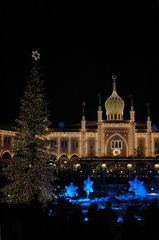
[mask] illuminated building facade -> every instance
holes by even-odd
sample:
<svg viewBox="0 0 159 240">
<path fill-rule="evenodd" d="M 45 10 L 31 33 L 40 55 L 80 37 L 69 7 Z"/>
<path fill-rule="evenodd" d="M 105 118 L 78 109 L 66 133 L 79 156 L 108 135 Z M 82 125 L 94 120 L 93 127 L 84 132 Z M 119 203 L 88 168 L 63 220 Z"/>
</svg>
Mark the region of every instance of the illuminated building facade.
<svg viewBox="0 0 159 240">
<path fill-rule="evenodd" d="M 15 132 L 10 130 L 2 130 L 1 128 L 0 133 L 0 158 L 9 159 L 13 157 L 13 146 L 14 142 Z"/>
<path fill-rule="evenodd" d="M 102 107 L 100 101 L 97 113 L 97 122 L 90 122 L 86 120 L 84 112 L 82 118 L 80 126 L 75 128 L 75 127 L 68 130 L 62 129 L 56 129 L 47 135 L 50 143 L 49 149 L 54 157 L 61 160 L 70 160 L 73 158 L 83 159 L 97 157 L 103 158 L 112 157 L 119 157 L 123 158 L 134 157 L 156 157 L 159 153 L 159 131 L 153 130 L 149 113 L 147 118 L 147 122 L 140 124 L 135 121 L 135 112 L 133 102 L 131 105 L 129 119 L 125 120 L 124 117 L 124 108 L 125 104 L 122 98 L 117 94 L 115 78 L 113 80 L 113 88 L 111 96 L 108 97 L 105 102 L 105 108 L 106 114 L 103 114 Z M 15 133 L 12 131 L 0 130 L 0 151 L 1 157 L 8 157 L 8 153 L 12 158 L 12 149 Z"/>
</svg>

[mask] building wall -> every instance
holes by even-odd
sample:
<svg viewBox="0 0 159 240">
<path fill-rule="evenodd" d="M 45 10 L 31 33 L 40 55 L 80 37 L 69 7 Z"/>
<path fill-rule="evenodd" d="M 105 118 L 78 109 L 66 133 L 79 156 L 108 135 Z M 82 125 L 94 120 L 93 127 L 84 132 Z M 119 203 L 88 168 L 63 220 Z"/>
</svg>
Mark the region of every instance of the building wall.
<svg viewBox="0 0 159 240">
<path fill-rule="evenodd" d="M 102 156 L 109 157 L 116 156 L 127 157 L 131 156 L 146 157 L 156 156 L 159 155 L 159 132 L 153 132 L 149 133 L 145 132 L 140 132 L 136 131 L 134 127 L 130 123 L 126 123 L 102 123 L 100 126 L 100 131 L 98 129 L 91 131 L 84 130 L 86 131 L 80 131 L 80 128 L 76 133 L 75 131 L 71 132 L 62 131 L 58 132 L 57 131 L 50 134 L 47 137 L 50 144 L 49 149 L 52 155 L 59 159 L 61 156 L 66 157 L 70 160 L 72 156 L 85 157 L 91 157 L 95 156 L 99 157 Z M 11 131 L 4 130 L 0 130 L 0 158 L 8 154 L 12 157 L 13 155 L 13 146 L 14 142 L 15 132 Z M 148 150 L 148 145 L 150 147 L 151 156 L 148 151 Z"/>
<path fill-rule="evenodd" d="M 13 146 L 14 142 L 15 132 L 11 131 L 4 130 L 0 130 L 0 158 L 12 158 L 13 154 Z"/>
</svg>

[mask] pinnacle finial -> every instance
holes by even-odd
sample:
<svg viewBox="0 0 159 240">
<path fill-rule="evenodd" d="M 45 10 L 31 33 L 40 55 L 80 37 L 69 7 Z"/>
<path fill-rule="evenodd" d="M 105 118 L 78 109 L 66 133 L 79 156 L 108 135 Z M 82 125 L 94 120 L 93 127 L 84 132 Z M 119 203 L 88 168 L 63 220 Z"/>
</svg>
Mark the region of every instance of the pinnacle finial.
<svg viewBox="0 0 159 240">
<path fill-rule="evenodd" d="M 83 110 L 83 116 L 85 116 L 85 110 L 86 102 L 84 101 L 82 102 Z"/>
<path fill-rule="evenodd" d="M 99 92 L 98 94 L 99 106 L 101 106 L 101 93 Z"/>
<path fill-rule="evenodd" d="M 150 103 L 146 103 L 147 110 L 148 118 L 150 115 Z"/>
<path fill-rule="evenodd" d="M 131 94 L 128 95 L 128 96 L 130 100 L 131 108 L 135 107 L 134 106 L 134 101 L 133 97 L 135 97 Z"/>
<path fill-rule="evenodd" d="M 115 79 L 116 81 L 116 76 L 114 75 L 112 76 L 113 82 L 113 91 L 116 91 L 116 82 Z"/>
</svg>

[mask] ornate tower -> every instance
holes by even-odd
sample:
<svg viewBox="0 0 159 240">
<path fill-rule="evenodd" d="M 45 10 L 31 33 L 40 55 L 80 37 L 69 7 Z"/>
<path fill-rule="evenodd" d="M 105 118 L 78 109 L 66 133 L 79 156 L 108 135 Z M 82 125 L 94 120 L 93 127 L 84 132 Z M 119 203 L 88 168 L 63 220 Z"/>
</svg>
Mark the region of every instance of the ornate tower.
<svg viewBox="0 0 159 240">
<path fill-rule="evenodd" d="M 97 113 L 98 119 L 98 124 L 97 122 L 98 126 L 98 137 L 97 150 L 98 156 L 101 157 L 101 153 L 102 149 L 101 151 L 102 145 L 102 122 L 103 122 L 102 118 L 102 114 L 101 99 L 101 94 L 97 95 L 99 96 L 99 104 Z"/>
<path fill-rule="evenodd" d="M 146 105 L 148 110 L 147 123 L 147 156 L 151 156 L 152 154 L 151 147 L 152 149 L 152 145 L 151 142 L 152 144 L 151 136 L 152 128 L 151 124 L 150 111 L 150 104 L 148 104 Z"/>
<path fill-rule="evenodd" d="M 84 102 L 82 103 L 83 109 L 83 113 L 81 123 L 81 157 L 85 157 L 86 155 L 86 143 L 85 145 L 86 139 L 86 127 L 85 112 L 85 107 L 86 103 Z"/>
<path fill-rule="evenodd" d="M 135 122 L 135 111 L 134 110 L 133 99 L 131 95 L 131 103 L 130 116 L 130 122 Z"/>
<path fill-rule="evenodd" d="M 131 94 L 130 98 L 131 96 L 131 101 L 130 116 L 130 127 L 129 142 L 129 153 L 131 156 L 135 154 L 135 146 L 136 148 L 135 143 L 135 114 L 133 101 L 133 97 Z"/>
</svg>

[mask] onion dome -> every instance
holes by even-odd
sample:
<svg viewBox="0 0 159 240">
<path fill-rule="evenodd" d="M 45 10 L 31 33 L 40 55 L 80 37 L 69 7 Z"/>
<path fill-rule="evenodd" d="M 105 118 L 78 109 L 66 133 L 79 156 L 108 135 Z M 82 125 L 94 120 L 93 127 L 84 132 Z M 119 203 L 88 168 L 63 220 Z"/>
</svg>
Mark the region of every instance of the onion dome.
<svg viewBox="0 0 159 240">
<path fill-rule="evenodd" d="M 115 81 L 116 77 L 112 76 L 114 77 L 112 77 L 114 81 L 113 82 L 113 91 L 110 97 L 106 100 L 105 105 L 107 120 L 123 120 L 124 104 L 125 106 L 124 102 L 121 97 L 117 94 L 116 89 L 116 83 Z"/>
</svg>

